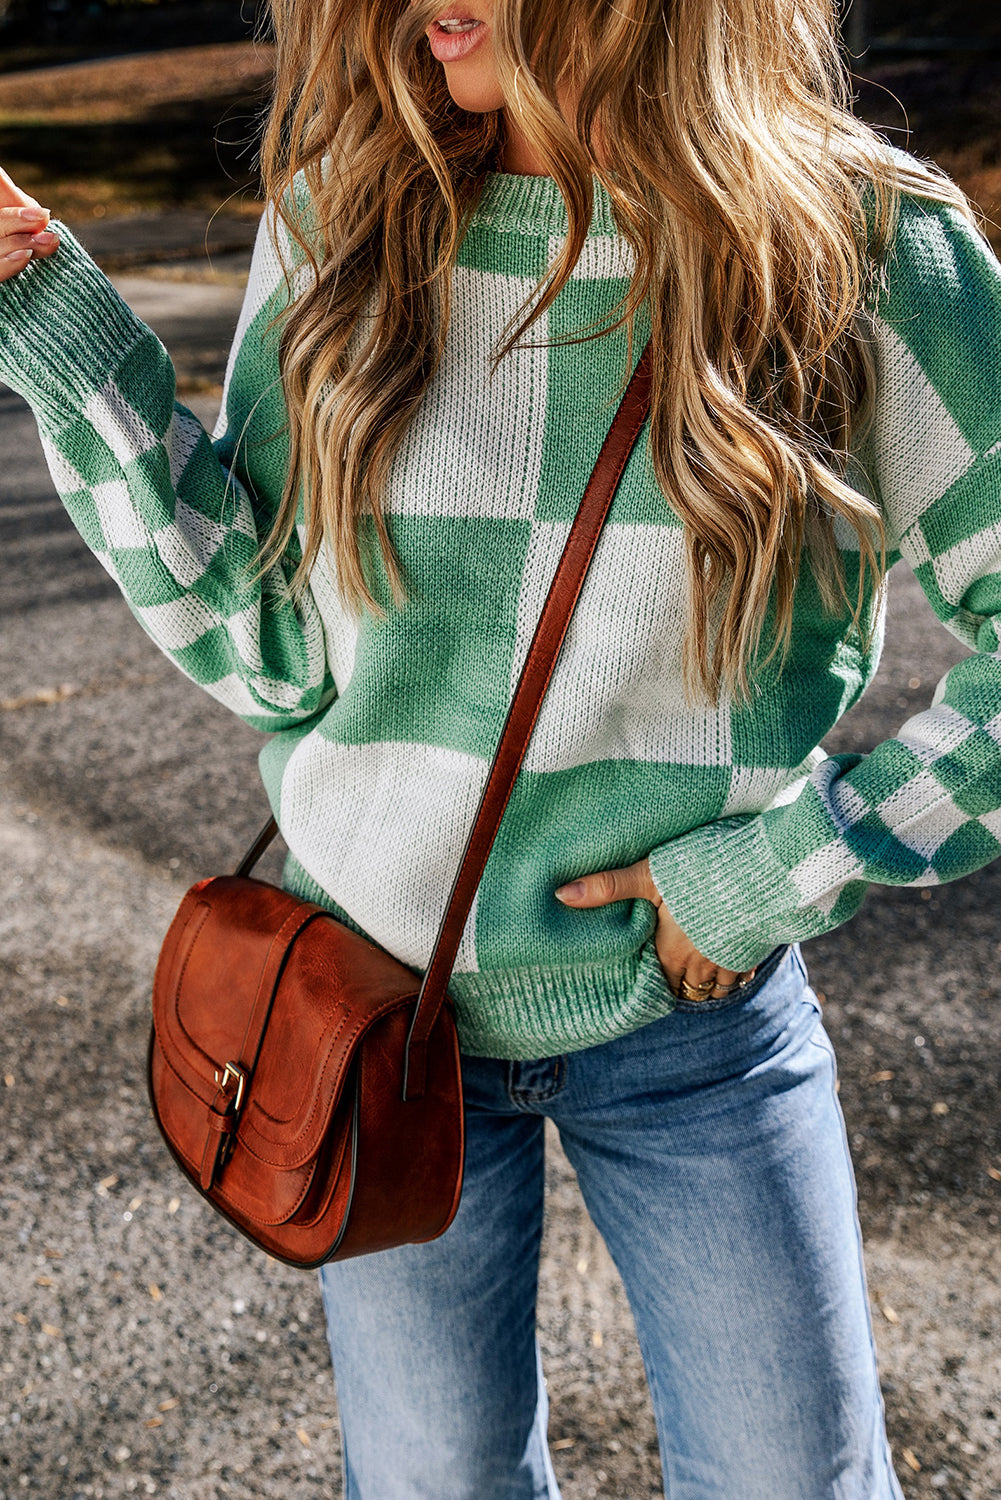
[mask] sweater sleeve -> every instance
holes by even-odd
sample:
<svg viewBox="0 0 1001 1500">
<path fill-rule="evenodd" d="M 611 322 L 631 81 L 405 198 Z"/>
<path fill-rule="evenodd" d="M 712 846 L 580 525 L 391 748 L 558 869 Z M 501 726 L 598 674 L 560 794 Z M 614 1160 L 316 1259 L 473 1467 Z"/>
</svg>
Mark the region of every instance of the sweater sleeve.
<svg viewBox="0 0 1001 1500">
<path fill-rule="evenodd" d="M 794 800 L 759 813 L 707 823 L 651 852 L 652 877 L 674 917 L 700 950 L 724 967 L 740 971 L 760 962 L 775 945 L 816 936 L 846 921 L 860 905 L 869 884 L 925 886 L 957 879 L 1001 855 L 1001 268 L 984 240 L 952 210 L 905 198 L 877 311 L 875 419 L 864 460 L 884 516 L 891 553 L 908 561 L 941 622 L 975 653 L 957 664 L 940 680 L 930 705 L 866 755 L 840 754 L 822 759 Z"/>
<path fill-rule="evenodd" d="M 253 560 L 275 514 L 289 458 L 278 366 L 278 332 L 268 326 L 288 295 L 271 237 L 270 214 L 262 219 L 238 330 L 229 359 L 222 413 L 213 440 L 190 411 L 175 400 L 175 372 L 165 348 L 148 327 L 139 320 L 63 224 L 59 251 L 0 286 L 0 375 L 33 409 L 53 481 L 75 526 L 122 592 L 145 632 L 186 674 L 253 726 L 270 732 L 314 716 L 335 696 L 320 615 L 311 593 L 295 604 L 286 585 L 298 555 L 294 551 L 256 580 Z"/>
</svg>

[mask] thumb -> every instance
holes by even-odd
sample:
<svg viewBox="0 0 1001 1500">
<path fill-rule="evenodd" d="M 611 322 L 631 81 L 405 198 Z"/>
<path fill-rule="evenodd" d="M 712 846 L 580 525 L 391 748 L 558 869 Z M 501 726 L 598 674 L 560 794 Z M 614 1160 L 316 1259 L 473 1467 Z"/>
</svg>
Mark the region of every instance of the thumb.
<svg viewBox="0 0 1001 1500">
<path fill-rule="evenodd" d="M 5 171 L 0 166 L 0 208 L 25 207 L 39 207 L 37 200 L 19 188 Z"/>
<path fill-rule="evenodd" d="M 651 878 L 648 861 L 644 859 L 629 867 L 596 873 L 582 878 L 561 887 L 554 892 L 556 896 L 564 905 L 582 908 L 594 908 L 625 899 L 644 898 L 659 906 L 662 900 Z"/>
</svg>

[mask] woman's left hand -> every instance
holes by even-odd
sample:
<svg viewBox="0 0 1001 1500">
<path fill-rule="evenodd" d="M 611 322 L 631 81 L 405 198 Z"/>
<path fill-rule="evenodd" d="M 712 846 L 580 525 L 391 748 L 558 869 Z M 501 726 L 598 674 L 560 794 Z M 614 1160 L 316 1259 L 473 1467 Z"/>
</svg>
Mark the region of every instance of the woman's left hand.
<svg viewBox="0 0 1001 1500">
<path fill-rule="evenodd" d="M 672 917 L 653 881 L 648 859 L 644 859 L 628 867 L 589 875 L 559 888 L 555 894 L 564 905 L 583 909 L 594 908 L 622 900 L 640 898 L 650 901 L 655 906 L 657 914 L 655 948 L 672 993 L 687 1000 L 722 998 L 752 976 L 753 970 L 741 974 L 719 966 L 699 951 Z"/>
</svg>

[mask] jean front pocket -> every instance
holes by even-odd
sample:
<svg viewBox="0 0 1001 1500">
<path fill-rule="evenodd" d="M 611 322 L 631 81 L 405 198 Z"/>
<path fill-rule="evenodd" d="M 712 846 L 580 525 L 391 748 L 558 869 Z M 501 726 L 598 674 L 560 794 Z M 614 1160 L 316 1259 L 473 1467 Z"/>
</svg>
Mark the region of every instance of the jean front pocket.
<svg viewBox="0 0 1001 1500">
<path fill-rule="evenodd" d="M 716 998 L 701 1000 L 676 999 L 674 1009 L 678 1011 L 695 1012 L 714 1012 L 746 1003 L 759 991 L 777 969 L 789 951 L 789 945 L 779 945 L 758 966 L 752 979 L 729 994 Z"/>
</svg>

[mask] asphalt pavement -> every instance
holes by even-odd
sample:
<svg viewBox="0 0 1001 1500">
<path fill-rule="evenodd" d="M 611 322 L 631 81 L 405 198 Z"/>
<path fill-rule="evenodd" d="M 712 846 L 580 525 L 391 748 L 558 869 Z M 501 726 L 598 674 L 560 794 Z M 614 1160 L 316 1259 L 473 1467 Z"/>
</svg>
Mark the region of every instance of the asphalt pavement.
<svg viewBox="0 0 1001 1500">
<path fill-rule="evenodd" d="M 187 681 L 151 644 L 64 516 L 45 470 L 30 413 L 9 393 L 0 393 L 0 1208 L 0 1500 L 156 1495 L 174 1500 L 318 1500 L 341 1495 L 336 1408 L 314 1278 L 268 1261 L 212 1215 L 175 1172 L 148 1114 L 144 1078 L 149 984 L 159 940 L 189 882 L 232 865 L 266 813 L 255 765 L 261 739 Z M 989 1500 L 1001 1494 L 1001 1016 L 999 983 L 1001 866 L 933 891 L 874 890 L 855 921 L 804 950 L 840 1058 L 841 1097 L 856 1166 L 874 1323 L 895 1463 L 908 1499 Z M 629 1313 L 615 1272 L 581 1205 L 571 1170 L 552 1142 L 539 1324 L 549 1384 L 554 1458 L 566 1500 L 643 1500 L 660 1492 L 655 1440 Z M 200 226 L 146 225 L 132 248 L 122 224 L 86 227 L 125 294 L 173 351 L 185 400 L 211 426 L 250 240 L 221 242 L 213 271 L 200 252 Z M 880 677 L 828 746 L 867 750 L 928 701 L 939 677 L 964 652 L 936 622 L 909 573 L 894 574 L 890 625 Z"/>
</svg>

